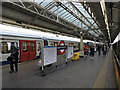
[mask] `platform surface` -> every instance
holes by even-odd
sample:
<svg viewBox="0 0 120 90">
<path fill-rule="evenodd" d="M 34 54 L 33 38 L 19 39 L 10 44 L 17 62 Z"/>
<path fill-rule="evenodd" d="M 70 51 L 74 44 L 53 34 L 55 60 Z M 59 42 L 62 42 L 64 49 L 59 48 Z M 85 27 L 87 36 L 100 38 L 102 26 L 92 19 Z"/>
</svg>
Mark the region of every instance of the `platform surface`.
<svg viewBox="0 0 120 90">
<path fill-rule="evenodd" d="M 29 62 L 24 62 L 26 63 L 19 64 L 19 71 L 15 73 L 9 73 L 9 66 L 3 66 L 2 71 L 2 84 L 3 88 L 117 88 L 116 80 L 115 75 L 114 67 L 112 57 L 112 50 L 110 49 L 107 54 L 106 56 L 101 55 L 99 56 L 96 52 L 94 59 L 90 59 L 92 58 L 89 56 L 86 58 L 81 58 L 77 61 L 74 61 L 67 64 L 67 66 L 64 62 L 63 64 L 58 66 L 58 69 L 57 69 L 53 66 L 46 70 L 45 72 L 49 72 L 44 76 L 45 77 L 41 76 L 41 70 L 40 72 L 38 65 L 37 67 L 38 60 L 33 61 Z M 65 57 L 62 56 L 61 58 L 59 55 L 60 60 L 65 60 Z M 103 83 L 102 85 L 99 83 Z M 102 80 L 101 78 L 102 76 Z"/>
</svg>

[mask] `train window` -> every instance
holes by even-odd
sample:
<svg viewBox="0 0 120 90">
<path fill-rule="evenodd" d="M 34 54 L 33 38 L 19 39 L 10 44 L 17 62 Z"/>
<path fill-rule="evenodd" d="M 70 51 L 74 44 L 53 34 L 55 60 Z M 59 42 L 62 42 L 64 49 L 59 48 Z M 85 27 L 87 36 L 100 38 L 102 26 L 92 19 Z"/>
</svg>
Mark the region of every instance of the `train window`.
<svg viewBox="0 0 120 90">
<path fill-rule="evenodd" d="M 39 42 L 37 45 L 37 51 L 40 51 L 40 48 L 41 44 Z"/>
<path fill-rule="evenodd" d="M 69 46 L 73 46 L 73 43 L 69 43 Z"/>
<path fill-rule="evenodd" d="M 12 52 L 11 51 L 11 42 L 7 42 L 8 48 L 8 53 Z"/>
<path fill-rule="evenodd" d="M 54 46 L 58 46 L 58 42 L 54 42 Z"/>
<path fill-rule="evenodd" d="M 16 41 L 14 44 L 14 47 L 18 48 L 18 43 Z"/>
<path fill-rule="evenodd" d="M 8 53 L 8 46 L 7 42 L 3 42 L 1 43 L 2 49 L 1 53 L 3 54 Z"/>
<path fill-rule="evenodd" d="M 51 41 L 50 46 L 54 46 L 54 45 Z"/>
<path fill-rule="evenodd" d="M 31 51 L 34 51 L 34 42 L 30 42 Z"/>
<path fill-rule="evenodd" d="M 27 52 L 27 42 L 22 42 L 22 48 L 23 52 Z"/>
<path fill-rule="evenodd" d="M 2 49 L 2 43 L 0 43 L 0 53 Z"/>
<path fill-rule="evenodd" d="M 8 51 L 12 50 L 11 49 L 11 43 L 9 42 L 7 42 L 8 46 Z"/>
<path fill-rule="evenodd" d="M 15 47 L 16 48 L 18 48 L 18 43 L 16 42 L 12 42 L 8 44 L 8 48 L 12 49 L 11 50 Z M 9 45 L 10 45 L 10 46 L 9 47 Z"/>
<path fill-rule="evenodd" d="M 44 46 L 48 46 L 48 41 L 46 40 L 44 40 Z"/>
<path fill-rule="evenodd" d="M 14 47 L 14 42 L 11 42 L 11 51 Z"/>
<path fill-rule="evenodd" d="M 10 53 L 12 49 L 15 45 L 14 44 L 16 43 L 17 46 L 17 42 L 5 42 L 1 42 L 1 47 L 2 51 L 1 52 L 2 54 L 9 53 Z"/>
</svg>

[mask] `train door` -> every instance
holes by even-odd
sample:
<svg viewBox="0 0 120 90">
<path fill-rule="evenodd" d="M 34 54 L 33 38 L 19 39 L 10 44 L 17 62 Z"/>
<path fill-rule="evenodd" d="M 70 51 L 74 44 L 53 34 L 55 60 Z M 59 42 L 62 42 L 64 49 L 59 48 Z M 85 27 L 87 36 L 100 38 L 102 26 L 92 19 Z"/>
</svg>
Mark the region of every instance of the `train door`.
<svg viewBox="0 0 120 90">
<path fill-rule="evenodd" d="M 20 40 L 20 61 L 27 61 L 28 59 L 28 52 L 27 41 L 25 40 Z"/>
<path fill-rule="evenodd" d="M 36 41 L 20 40 L 20 61 L 25 61 L 34 59 L 36 56 Z"/>
<path fill-rule="evenodd" d="M 29 41 L 28 51 L 29 49 L 28 56 L 28 60 L 30 60 L 35 59 L 36 55 L 36 41 Z"/>
</svg>

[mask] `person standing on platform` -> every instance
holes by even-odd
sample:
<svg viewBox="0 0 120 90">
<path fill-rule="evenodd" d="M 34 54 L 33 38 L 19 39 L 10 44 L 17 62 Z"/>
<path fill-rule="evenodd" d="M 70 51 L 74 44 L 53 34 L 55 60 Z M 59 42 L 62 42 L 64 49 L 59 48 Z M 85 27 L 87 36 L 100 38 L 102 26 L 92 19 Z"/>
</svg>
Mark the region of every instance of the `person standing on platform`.
<svg viewBox="0 0 120 90">
<path fill-rule="evenodd" d="M 92 44 L 90 48 L 90 56 L 93 57 L 94 57 L 94 45 Z"/>
<path fill-rule="evenodd" d="M 107 47 L 105 43 L 102 48 L 103 54 L 104 55 L 106 55 L 107 49 Z"/>
<path fill-rule="evenodd" d="M 102 54 L 101 53 L 101 45 L 99 44 L 97 49 L 98 51 L 98 55 Z"/>
<path fill-rule="evenodd" d="M 17 65 L 18 61 L 18 50 L 15 46 L 14 48 L 13 46 L 11 54 L 12 60 L 10 62 L 10 68 L 12 70 L 8 72 L 10 73 L 14 72 L 14 66 L 13 66 L 15 63 L 15 69 L 17 73 L 18 69 L 18 63 Z"/>
<path fill-rule="evenodd" d="M 86 57 L 87 59 L 88 51 L 87 53 L 88 49 L 88 47 L 85 43 L 84 50 L 84 54 Z"/>
</svg>

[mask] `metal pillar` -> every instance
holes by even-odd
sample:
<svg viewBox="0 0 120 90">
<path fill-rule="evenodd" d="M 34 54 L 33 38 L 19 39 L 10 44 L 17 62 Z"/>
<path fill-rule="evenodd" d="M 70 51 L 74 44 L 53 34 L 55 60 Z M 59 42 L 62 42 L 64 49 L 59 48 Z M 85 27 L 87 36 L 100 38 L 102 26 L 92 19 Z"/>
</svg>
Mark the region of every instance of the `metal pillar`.
<svg viewBox="0 0 120 90">
<path fill-rule="evenodd" d="M 95 50 L 96 52 L 96 39 L 94 37 L 94 42 Z"/>
<path fill-rule="evenodd" d="M 84 34 L 80 33 L 80 56 L 82 56 L 83 58 L 84 54 L 84 50 L 83 39 L 83 35 Z"/>
<path fill-rule="evenodd" d="M 80 51 L 83 51 L 83 35 L 81 33 L 80 38 Z"/>
<path fill-rule="evenodd" d="M 66 54 L 66 65 L 68 62 L 67 58 L 68 56 L 68 47 L 67 45 Z"/>
</svg>

